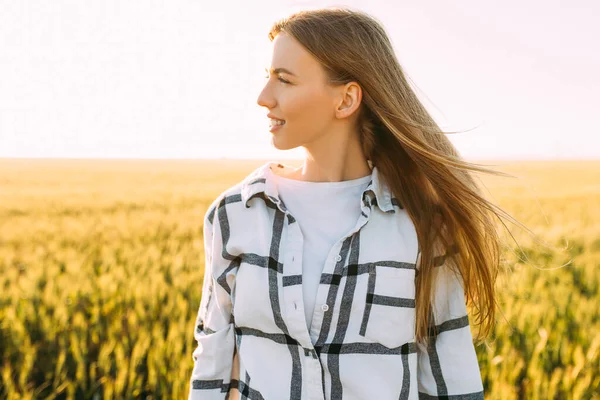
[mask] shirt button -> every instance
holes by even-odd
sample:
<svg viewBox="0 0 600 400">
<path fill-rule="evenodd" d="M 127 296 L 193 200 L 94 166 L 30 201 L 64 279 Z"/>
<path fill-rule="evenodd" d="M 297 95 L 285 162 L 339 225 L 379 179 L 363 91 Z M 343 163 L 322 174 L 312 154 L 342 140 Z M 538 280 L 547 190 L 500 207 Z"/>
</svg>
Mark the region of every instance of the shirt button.
<svg viewBox="0 0 600 400">
<path fill-rule="evenodd" d="M 321 307 L 322 310 L 324 311 L 328 311 L 329 307 L 327 304 L 323 304 Z"/>
<path fill-rule="evenodd" d="M 340 261 L 342 259 L 341 255 L 337 255 L 335 259 L 336 261 Z"/>
</svg>

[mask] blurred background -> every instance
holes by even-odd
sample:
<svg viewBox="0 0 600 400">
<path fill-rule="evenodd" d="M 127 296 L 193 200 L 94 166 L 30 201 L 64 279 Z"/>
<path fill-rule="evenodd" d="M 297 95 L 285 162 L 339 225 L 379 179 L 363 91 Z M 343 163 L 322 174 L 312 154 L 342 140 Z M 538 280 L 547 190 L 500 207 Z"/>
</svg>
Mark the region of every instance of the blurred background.
<svg viewBox="0 0 600 400">
<path fill-rule="evenodd" d="M 600 52 L 598 48 L 600 2 L 576 0 L 568 4 L 558 1 L 451 2 L 433 1 L 349 1 L 342 3 L 319 1 L 243 1 L 215 2 L 203 1 L 141 2 L 80 2 L 63 0 L 49 3 L 27 1 L 1 3 L 0 16 L 0 157 L 121 158 L 301 158 L 302 150 L 278 151 L 269 146 L 267 110 L 255 104 L 258 95 L 266 81 L 264 68 L 270 66 L 271 45 L 266 35 L 273 20 L 300 9 L 342 4 L 368 11 L 385 25 L 400 61 L 420 96 L 445 131 L 470 131 L 449 136 L 465 158 L 506 159 L 578 159 L 599 157 L 598 112 L 600 85 Z"/>
<path fill-rule="evenodd" d="M 506 227 L 505 267 L 498 283 L 501 310 L 494 335 L 477 348 L 487 399 L 599 399 L 600 386 L 600 128 L 600 47 L 600 3 L 591 0 L 478 2 L 406 1 L 263 1 L 79 2 L 71 1 L 37 2 L 0 1 L 0 398 L 186 398 L 192 366 L 194 320 L 200 302 L 204 263 L 202 218 L 212 199 L 269 159 L 298 166 L 304 153 L 301 148 L 283 151 L 272 148 L 266 109 L 255 104 L 271 60 L 271 44 L 267 35 L 272 22 L 297 10 L 347 5 L 370 13 L 385 26 L 404 71 L 422 101 L 445 132 L 465 159 L 512 174 L 513 178 L 481 176 L 487 195 L 536 234 Z"/>
</svg>

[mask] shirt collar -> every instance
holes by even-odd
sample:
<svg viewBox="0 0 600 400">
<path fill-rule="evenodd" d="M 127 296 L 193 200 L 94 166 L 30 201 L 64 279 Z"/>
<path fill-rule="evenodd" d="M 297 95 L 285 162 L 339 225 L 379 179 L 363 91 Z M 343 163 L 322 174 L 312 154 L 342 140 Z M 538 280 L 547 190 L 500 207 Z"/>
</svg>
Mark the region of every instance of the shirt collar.
<svg viewBox="0 0 600 400">
<path fill-rule="evenodd" d="M 242 181 L 241 192 L 241 199 L 244 205 L 249 208 L 248 201 L 257 196 L 270 199 L 274 203 L 282 203 L 279 197 L 276 183 L 272 179 L 269 174 L 269 167 L 272 172 L 275 168 L 279 168 L 283 171 L 288 170 L 293 170 L 294 168 L 288 165 L 272 161 L 268 161 L 253 171 Z M 372 204 L 376 204 L 382 212 L 395 213 L 393 203 L 398 204 L 396 198 L 392 198 L 390 189 L 383 178 L 376 166 L 372 166 L 372 177 L 362 195 L 362 203 L 370 208 Z M 284 211 L 286 207 L 282 204 Z"/>
</svg>

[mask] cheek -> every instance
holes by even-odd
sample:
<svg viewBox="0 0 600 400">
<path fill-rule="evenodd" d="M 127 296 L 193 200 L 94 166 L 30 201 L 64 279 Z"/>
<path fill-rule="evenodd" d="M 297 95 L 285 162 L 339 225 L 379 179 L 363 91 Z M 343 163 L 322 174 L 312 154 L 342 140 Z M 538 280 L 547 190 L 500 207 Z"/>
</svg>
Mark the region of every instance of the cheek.
<svg viewBox="0 0 600 400">
<path fill-rule="evenodd" d="M 301 125 L 305 127 L 310 126 L 316 127 L 328 124 L 332 118 L 331 105 L 330 99 L 323 93 L 312 90 L 300 90 L 292 96 L 294 97 L 289 98 L 285 114 L 290 122 L 297 126 Z"/>
</svg>

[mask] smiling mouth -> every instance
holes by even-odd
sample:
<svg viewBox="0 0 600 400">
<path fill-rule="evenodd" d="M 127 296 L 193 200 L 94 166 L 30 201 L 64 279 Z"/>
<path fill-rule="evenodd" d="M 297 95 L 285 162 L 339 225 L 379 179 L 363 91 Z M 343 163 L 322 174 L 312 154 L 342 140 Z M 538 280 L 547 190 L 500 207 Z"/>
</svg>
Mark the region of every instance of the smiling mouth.
<svg viewBox="0 0 600 400">
<path fill-rule="evenodd" d="M 271 119 L 270 122 L 270 126 L 282 126 L 286 124 L 286 121 L 284 120 L 277 120 Z"/>
</svg>

